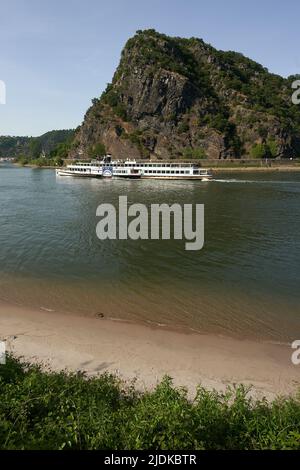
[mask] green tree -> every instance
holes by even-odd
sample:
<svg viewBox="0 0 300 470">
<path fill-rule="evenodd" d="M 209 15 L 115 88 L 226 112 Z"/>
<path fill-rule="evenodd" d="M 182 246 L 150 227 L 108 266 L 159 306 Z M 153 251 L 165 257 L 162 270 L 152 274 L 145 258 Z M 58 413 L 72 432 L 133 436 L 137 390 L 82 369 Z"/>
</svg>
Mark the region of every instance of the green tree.
<svg viewBox="0 0 300 470">
<path fill-rule="evenodd" d="M 271 156 L 274 157 L 276 157 L 278 154 L 278 146 L 275 140 L 271 139 L 267 141 L 267 145 Z"/>
<path fill-rule="evenodd" d="M 32 158 L 37 158 L 40 156 L 42 149 L 41 141 L 37 138 L 32 138 L 30 142 L 30 154 Z"/>
<path fill-rule="evenodd" d="M 275 140 L 271 139 L 270 139 L 265 143 L 255 144 L 252 148 L 250 152 L 251 157 L 259 159 L 260 158 L 273 158 L 277 156 L 278 154 L 278 146 Z"/>
<path fill-rule="evenodd" d="M 267 156 L 267 152 L 266 145 L 264 144 L 256 144 L 251 148 L 250 153 L 251 157 L 254 158 L 259 159 L 266 158 Z"/>
</svg>

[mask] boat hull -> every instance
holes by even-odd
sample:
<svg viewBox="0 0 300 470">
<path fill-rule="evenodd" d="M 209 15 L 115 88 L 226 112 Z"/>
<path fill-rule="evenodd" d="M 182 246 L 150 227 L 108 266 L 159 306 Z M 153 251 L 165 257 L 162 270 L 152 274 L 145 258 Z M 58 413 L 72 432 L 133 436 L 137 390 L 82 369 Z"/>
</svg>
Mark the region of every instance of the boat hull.
<svg viewBox="0 0 300 470">
<path fill-rule="evenodd" d="M 66 171 L 61 171 L 57 170 L 56 173 L 57 176 L 71 177 L 86 178 L 98 178 L 110 180 L 113 179 L 123 179 L 138 180 L 142 179 L 161 180 L 182 180 L 180 181 L 186 180 L 190 181 L 195 180 L 206 182 L 211 180 L 211 177 L 195 176 L 162 176 L 128 175 L 113 175 L 107 176 L 109 175 L 86 174 L 74 173 Z"/>
<path fill-rule="evenodd" d="M 58 176 L 71 177 L 90 178 L 102 178 L 102 175 L 100 174 L 82 173 L 77 173 L 65 170 L 56 170 L 56 175 Z"/>
<path fill-rule="evenodd" d="M 147 179 L 162 180 L 194 180 L 209 181 L 213 178 L 212 177 L 202 176 L 195 176 L 191 175 L 183 176 L 145 176 L 144 175 L 140 177 L 143 179 Z"/>
</svg>

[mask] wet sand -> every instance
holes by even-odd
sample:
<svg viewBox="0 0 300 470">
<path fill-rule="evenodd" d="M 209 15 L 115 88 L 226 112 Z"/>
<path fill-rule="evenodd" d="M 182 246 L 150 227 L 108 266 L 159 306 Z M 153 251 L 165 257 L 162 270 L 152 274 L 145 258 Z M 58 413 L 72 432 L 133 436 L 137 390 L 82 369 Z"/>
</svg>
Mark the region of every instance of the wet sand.
<svg viewBox="0 0 300 470">
<path fill-rule="evenodd" d="M 187 386 L 192 397 L 197 385 L 201 384 L 209 389 L 224 390 L 228 384 L 241 383 L 253 386 L 252 393 L 256 396 L 266 396 L 269 400 L 278 395 L 294 393 L 300 385 L 300 366 L 294 366 L 291 362 L 292 349 L 289 345 L 264 343 L 218 336 L 176 332 L 160 328 L 118 321 L 107 320 L 103 318 L 93 318 L 29 309 L 0 302 L 0 340 L 5 340 L 7 349 L 22 357 L 33 362 L 41 362 L 55 370 L 67 369 L 72 371 L 81 370 L 91 374 L 103 373 L 105 371 L 116 373 L 127 382 L 136 379 L 136 386 L 140 389 L 152 388 L 166 373 L 172 377 L 176 385 Z"/>
</svg>

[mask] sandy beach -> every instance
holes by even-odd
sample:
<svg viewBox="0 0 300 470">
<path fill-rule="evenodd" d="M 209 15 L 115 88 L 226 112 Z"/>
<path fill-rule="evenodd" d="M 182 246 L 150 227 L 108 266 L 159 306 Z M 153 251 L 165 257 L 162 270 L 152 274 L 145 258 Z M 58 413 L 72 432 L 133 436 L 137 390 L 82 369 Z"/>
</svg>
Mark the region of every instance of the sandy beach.
<svg viewBox="0 0 300 470">
<path fill-rule="evenodd" d="M 176 385 L 186 386 L 192 396 L 199 383 L 210 389 L 224 390 L 228 384 L 241 383 L 253 386 L 252 393 L 257 396 L 266 396 L 269 400 L 278 395 L 294 393 L 300 385 L 300 368 L 291 363 L 291 346 L 234 339 L 226 337 L 169 331 L 163 328 L 153 327 L 101 318 L 92 318 L 25 308 L 0 302 L 0 340 L 5 340 L 7 349 L 28 360 L 41 362 L 55 370 L 66 369 L 74 371 L 79 370 L 85 371 L 89 374 L 108 372 L 116 373 L 127 382 L 135 379 L 137 387 L 141 389 L 152 388 L 166 373 L 173 378 Z"/>
</svg>

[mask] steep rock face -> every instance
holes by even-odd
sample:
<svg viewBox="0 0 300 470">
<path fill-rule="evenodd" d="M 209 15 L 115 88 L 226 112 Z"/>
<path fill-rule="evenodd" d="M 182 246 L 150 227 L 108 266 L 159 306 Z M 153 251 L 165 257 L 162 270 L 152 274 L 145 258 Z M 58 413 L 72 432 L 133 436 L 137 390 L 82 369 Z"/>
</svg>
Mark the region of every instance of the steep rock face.
<svg viewBox="0 0 300 470">
<path fill-rule="evenodd" d="M 291 103 L 291 78 L 287 79 L 271 74 L 262 66 L 238 53 L 218 51 L 200 39 L 171 38 L 152 30 L 138 32 L 128 41 L 122 53 L 121 60 L 112 81 L 100 98 L 92 100 L 93 105 L 87 112 L 83 123 L 77 131 L 70 154 L 71 158 L 88 158 L 98 155 L 105 149 L 115 157 L 122 158 L 223 158 L 265 154 L 271 157 L 294 157 L 299 153 L 300 129 L 300 109 Z"/>
</svg>

